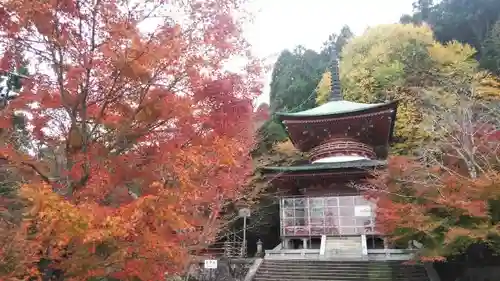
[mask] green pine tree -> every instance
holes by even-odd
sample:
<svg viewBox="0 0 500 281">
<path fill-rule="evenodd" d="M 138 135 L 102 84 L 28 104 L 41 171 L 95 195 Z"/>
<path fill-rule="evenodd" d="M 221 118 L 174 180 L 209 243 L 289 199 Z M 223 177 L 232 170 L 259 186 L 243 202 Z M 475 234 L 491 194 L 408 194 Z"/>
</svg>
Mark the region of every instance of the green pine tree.
<svg viewBox="0 0 500 281">
<path fill-rule="evenodd" d="M 480 65 L 484 68 L 489 70 L 498 75 L 500 75 L 500 20 L 496 22 L 496 23 L 491 30 L 486 40 L 482 43 Z"/>
</svg>

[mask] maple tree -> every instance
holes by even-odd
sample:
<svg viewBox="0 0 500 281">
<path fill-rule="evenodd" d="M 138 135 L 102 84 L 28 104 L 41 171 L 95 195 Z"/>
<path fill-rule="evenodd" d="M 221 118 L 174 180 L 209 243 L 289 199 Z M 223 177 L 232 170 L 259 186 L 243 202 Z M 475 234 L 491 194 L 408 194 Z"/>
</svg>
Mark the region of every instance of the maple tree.
<svg viewBox="0 0 500 281">
<path fill-rule="evenodd" d="M 9 229 L 10 240 L 0 239 L 0 280 L 24 280 L 57 271 L 67 280 L 82 280 L 102 276 L 123 280 L 159 280 L 182 271 L 189 262 L 189 255 L 210 245 L 225 222 L 219 215 L 226 203 L 244 197 L 246 177 L 251 170 L 249 152 L 253 145 L 252 100 L 260 91 L 260 62 L 252 57 L 241 33 L 243 1 L 233 0 L 174 1 L 78 0 L 35 1 L 31 0 L 7 0 L 0 3 L 0 32 L 3 54 L 0 64 L 1 70 L 8 70 L 28 60 L 32 69 L 18 96 L 0 112 L 0 128 L 10 128 L 12 112 L 26 112 L 30 132 L 30 147 L 24 151 L 8 144 L 0 148 L 0 157 L 23 173 L 23 181 L 18 190 L 18 196 L 23 199 L 25 216 L 20 222 L 1 221 L 2 230 Z M 235 56 L 246 56 L 248 63 L 242 72 L 230 72 L 224 64 Z"/>
<path fill-rule="evenodd" d="M 372 180 L 368 195 L 377 200 L 377 224 L 380 232 L 386 234 L 394 243 L 416 241 L 423 245 L 419 256 L 423 260 L 442 260 L 465 252 L 473 244 L 485 244 L 495 251 L 499 250 L 500 233 L 499 222 L 500 215 L 499 202 L 500 164 L 499 159 L 500 135 L 496 127 L 498 120 L 497 112 L 488 104 L 462 98 L 459 102 L 447 110 L 440 111 L 441 119 L 436 121 L 436 133 L 440 136 L 432 149 L 417 159 L 406 156 L 397 156 L 390 159 L 386 170 L 376 172 L 376 177 Z"/>
</svg>

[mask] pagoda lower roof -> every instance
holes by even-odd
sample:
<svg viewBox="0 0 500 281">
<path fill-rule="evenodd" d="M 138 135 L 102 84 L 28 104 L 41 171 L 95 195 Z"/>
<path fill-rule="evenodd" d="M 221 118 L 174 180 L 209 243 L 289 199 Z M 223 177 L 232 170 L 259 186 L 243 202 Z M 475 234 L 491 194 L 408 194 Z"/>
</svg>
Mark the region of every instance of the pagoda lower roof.
<svg viewBox="0 0 500 281">
<path fill-rule="evenodd" d="M 391 107 L 395 106 L 397 102 L 382 103 L 378 103 L 370 104 L 353 102 L 344 100 L 338 101 L 331 101 L 317 107 L 310 109 L 298 112 L 290 112 L 292 113 L 283 112 L 277 113 L 277 116 L 282 117 L 285 119 L 296 117 L 295 118 L 301 119 L 301 117 L 333 117 L 337 115 L 341 115 L 360 114 L 366 111 L 372 111 L 381 108 Z"/>
<path fill-rule="evenodd" d="M 323 172 L 341 170 L 352 169 L 352 168 L 356 169 L 373 168 L 386 165 L 387 162 L 384 160 L 359 160 L 355 161 L 340 162 L 324 163 L 319 163 L 303 165 L 281 166 L 269 166 L 261 168 L 264 173 L 287 173 L 300 172 L 304 173 L 311 172 Z"/>
</svg>

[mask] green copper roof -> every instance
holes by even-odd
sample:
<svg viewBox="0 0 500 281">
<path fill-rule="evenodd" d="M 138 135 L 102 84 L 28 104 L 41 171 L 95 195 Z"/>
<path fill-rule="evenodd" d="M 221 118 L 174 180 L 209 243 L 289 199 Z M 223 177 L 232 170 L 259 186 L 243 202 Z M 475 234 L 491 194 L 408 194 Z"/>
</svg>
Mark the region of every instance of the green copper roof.
<svg viewBox="0 0 500 281">
<path fill-rule="evenodd" d="M 303 172 L 323 170 L 330 170 L 350 168 L 371 168 L 385 165 L 387 162 L 383 160 L 358 160 L 356 161 L 337 162 L 327 163 L 323 163 L 303 165 L 290 166 L 276 167 L 273 166 L 263 167 L 262 170 L 270 172 Z"/>
<path fill-rule="evenodd" d="M 298 112 L 290 113 L 278 113 L 278 115 L 285 116 L 319 116 L 326 115 L 347 113 L 365 110 L 368 109 L 378 107 L 386 103 L 367 104 L 363 103 L 350 102 L 352 101 L 338 100 L 340 101 L 331 101 L 320 106 L 307 110 Z"/>
</svg>

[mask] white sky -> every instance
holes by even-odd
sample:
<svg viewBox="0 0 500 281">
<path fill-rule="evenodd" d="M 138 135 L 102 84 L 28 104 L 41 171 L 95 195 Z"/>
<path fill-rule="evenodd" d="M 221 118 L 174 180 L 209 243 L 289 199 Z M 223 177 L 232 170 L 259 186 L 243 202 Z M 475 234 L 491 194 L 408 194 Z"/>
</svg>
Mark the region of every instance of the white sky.
<svg viewBox="0 0 500 281">
<path fill-rule="evenodd" d="M 245 28 L 245 35 L 253 46 L 253 50 L 259 57 L 268 58 L 271 63 L 275 61 L 280 51 L 286 48 L 292 49 L 299 44 L 311 49 L 318 50 L 332 32 L 338 33 L 343 25 L 347 24 L 355 34 L 359 35 L 369 26 L 381 24 L 398 22 L 401 15 L 412 11 L 412 4 L 414 0 L 252 0 L 251 9 L 256 12 L 254 22 Z M 257 103 L 268 102 L 269 98 L 269 92 L 270 74 L 268 74 L 263 95 L 257 99 Z"/>
</svg>

